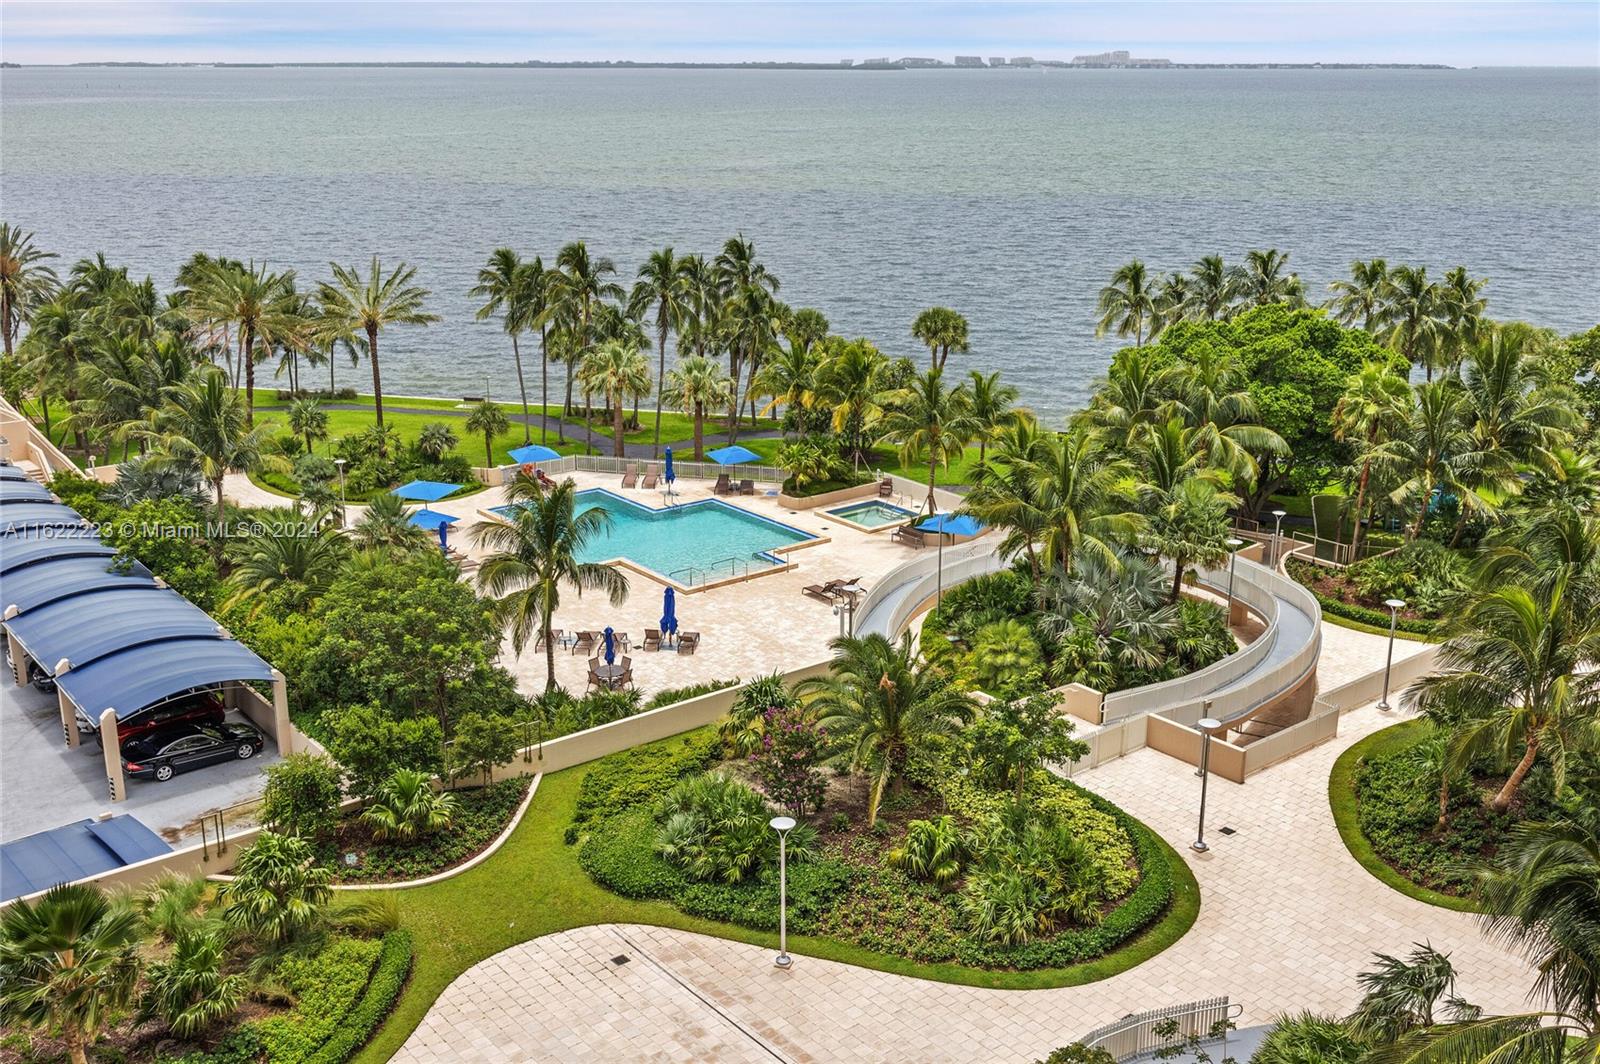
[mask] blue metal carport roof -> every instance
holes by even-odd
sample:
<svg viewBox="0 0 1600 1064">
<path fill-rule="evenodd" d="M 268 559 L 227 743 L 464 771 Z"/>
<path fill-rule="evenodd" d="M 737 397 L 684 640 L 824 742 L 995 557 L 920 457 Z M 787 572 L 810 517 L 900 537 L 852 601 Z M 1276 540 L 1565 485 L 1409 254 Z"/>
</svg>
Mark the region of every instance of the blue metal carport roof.
<svg viewBox="0 0 1600 1064">
<path fill-rule="evenodd" d="M 132 647 L 102 657 L 81 668 L 75 668 L 57 678 L 58 689 L 94 720 L 107 708 L 114 709 L 119 721 L 147 706 L 194 688 L 208 687 L 231 681 L 269 681 L 272 667 L 242 644 L 228 639 L 181 638 Z"/>
<path fill-rule="evenodd" d="M 36 609 L 7 621 L 5 626 L 46 674 L 54 675 L 56 664 L 65 657 L 75 669 L 126 648 L 180 638 L 224 638 L 221 626 L 211 617 L 172 590 L 152 587 L 147 589 L 107 590 L 85 594 Z"/>
<path fill-rule="evenodd" d="M 126 573 L 112 571 L 107 556 L 72 556 L 43 561 L 0 576 L 0 614 L 13 605 L 23 614 L 51 603 L 100 590 L 152 588 L 157 586 L 151 572 L 141 564 L 133 562 Z"/>
<path fill-rule="evenodd" d="M 47 488 L 31 481 L 0 480 L 0 504 L 11 504 L 21 502 L 50 502 L 55 500 Z"/>
<path fill-rule="evenodd" d="M 83 526 L 88 523 L 73 509 L 63 504 L 51 502 L 22 502 L 8 505 L 0 510 L 0 533 L 10 533 L 34 527 L 68 527 Z"/>
<path fill-rule="evenodd" d="M 52 559 L 76 556 L 96 556 L 110 558 L 118 553 L 117 549 L 104 544 L 91 532 L 72 529 L 32 529 L 12 533 L 0 543 L 0 573 L 8 573 Z"/>
<path fill-rule="evenodd" d="M 18 467 L 7 462 L 0 464 L 0 481 L 26 481 L 30 479 L 25 471 Z"/>
<path fill-rule="evenodd" d="M 27 836 L 0 845 L 0 902 L 172 852 L 171 847 L 152 830 L 134 817 L 121 814 L 102 821 L 84 820 Z"/>
</svg>

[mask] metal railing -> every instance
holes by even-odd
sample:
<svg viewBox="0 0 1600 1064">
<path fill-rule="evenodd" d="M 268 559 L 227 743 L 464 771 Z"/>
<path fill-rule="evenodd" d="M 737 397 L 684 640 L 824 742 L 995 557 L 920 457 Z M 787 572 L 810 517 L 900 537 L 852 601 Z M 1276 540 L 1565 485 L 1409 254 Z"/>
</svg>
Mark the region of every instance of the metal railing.
<svg viewBox="0 0 1600 1064">
<path fill-rule="evenodd" d="M 669 579 L 687 587 L 691 587 L 717 580 L 748 576 L 750 567 L 749 559 L 739 556 L 730 556 L 708 563 L 703 566 L 687 566 L 667 573 Z"/>
<path fill-rule="evenodd" d="M 1205 1039 L 1220 1036 L 1225 1040 L 1227 1027 L 1242 1011 L 1242 1006 L 1232 1006 L 1226 996 L 1179 1005 L 1169 1006 L 1130 1015 L 1096 1029 L 1079 1040 L 1086 1047 L 1103 1049 L 1121 1062 L 1136 1061 L 1147 1057 L 1164 1048 L 1187 1043 L 1191 1038 Z"/>
</svg>

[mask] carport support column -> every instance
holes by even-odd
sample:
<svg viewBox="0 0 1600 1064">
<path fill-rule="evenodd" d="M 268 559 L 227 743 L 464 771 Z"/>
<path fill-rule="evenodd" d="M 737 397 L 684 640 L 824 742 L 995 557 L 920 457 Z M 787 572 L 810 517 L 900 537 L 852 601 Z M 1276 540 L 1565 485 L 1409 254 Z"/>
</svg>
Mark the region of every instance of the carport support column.
<svg viewBox="0 0 1600 1064">
<path fill-rule="evenodd" d="M 120 802 L 126 799 L 126 782 L 120 754 L 120 741 L 115 710 L 107 707 L 100 715 L 99 724 L 102 741 L 109 795 L 112 802 Z"/>
<path fill-rule="evenodd" d="M 58 706 L 66 744 L 69 749 L 78 747 L 82 741 L 76 717 L 76 708 L 62 688 L 58 684 L 56 691 L 58 698 Z"/>
<path fill-rule="evenodd" d="M 271 672 L 275 738 L 280 756 L 287 756 L 293 752 L 293 727 L 289 713 L 285 675 L 274 667 Z"/>
<path fill-rule="evenodd" d="M 6 634 L 14 682 L 16 686 L 24 686 L 28 683 L 27 668 L 28 656 L 18 641 L 8 630 Z"/>
</svg>

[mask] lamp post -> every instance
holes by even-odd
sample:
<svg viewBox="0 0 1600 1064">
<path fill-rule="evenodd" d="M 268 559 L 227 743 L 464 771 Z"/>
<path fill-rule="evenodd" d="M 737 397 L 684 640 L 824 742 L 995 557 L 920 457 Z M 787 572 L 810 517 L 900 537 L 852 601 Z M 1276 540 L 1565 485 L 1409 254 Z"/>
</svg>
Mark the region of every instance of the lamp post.
<svg viewBox="0 0 1600 1064">
<path fill-rule="evenodd" d="M 840 590 L 847 594 L 848 598 L 844 604 L 848 621 L 848 635 L 854 637 L 854 615 L 858 602 L 858 597 L 865 589 L 858 584 L 852 583 L 841 586 Z"/>
<path fill-rule="evenodd" d="M 1244 545 L 1244 540 L 1234 537 L 1230 537 L 1225 542 L 1230 551 L 1229 566 L 1229 576 L 1227 597 L 1230 617 L 1234 598 L 1234 587 L 1235 565 L 1239 548 Z"/>
<path fill-rule="evenodd" d="M 942 558 L 945 536 L 942 523 L 937 534 L 939 538 L 938 547 L 937 568 L 936 606 L 942 604 Z"/>
<path fill-rule="evenodd" d="M 832 607 L 832 611 L 835 617 L 839 618 L 839 637 L 842 638 L 846 636 L 846 626 L 845 611 L 843 605 L 836 601 Z"/>
<path fill-rule="evenodd" d="M 1405 602 L 1397 598 L 1392 598 L 1385 601 L 1385 605 L 1391 610 L 1391 618 L 1382 696 L 1377 708 L 1383 711 L 1389 711 L 1391 707 L 1388 699 L 1389 694 L 1394 642 L 1396 637 L 1398 611 L 1406 606 Z"/>
<path fill-rule="evenodd" d="M 1198 853 L 1207 852 L 1209 848 L 1204 838 L 1205 814 L 1206 806 L 1209 760 L 1209 746 L 1212 739 L 1211 732 L 1222 727 L 1222 722 L 1213 718 L 1208 717 L 1198 720 L 1197 725 L 1201 733 L 1200 772 L 1202 781 L 1198 821 L 1197 838 L 1190 848 Z"/>
<path fill-rule="evenodd" d="M 1275 568 L 1278 563 L 1281 551 L 1281 523 L 1286 514 L 1286 510 L 1278 509 L 1271 512 L 1275 519 L 1275 527 L 1273 541 L 1272 564 Z"/>
<path fill-rule="evenodd" d="M 340 506 L 341 528 L 347 527 L 347 511 L 345 497 L 345 474 L 346 458 L 336 458 L 335 463 L 338 470 L 340 485 Z"/>
<path fill-rule="evenodd" d="M 792 964 L 792 958 L 787 954 L 786 921 L 786 839 L 788 832 L 796 826 L 796 820 L 787 816 L 778 816 L 770 820 L 769 825 L 778 833 L 780 842 L 780 949 L 774 963 L 776 967 L 782 970 L 788 970 Z"/>
</svg>

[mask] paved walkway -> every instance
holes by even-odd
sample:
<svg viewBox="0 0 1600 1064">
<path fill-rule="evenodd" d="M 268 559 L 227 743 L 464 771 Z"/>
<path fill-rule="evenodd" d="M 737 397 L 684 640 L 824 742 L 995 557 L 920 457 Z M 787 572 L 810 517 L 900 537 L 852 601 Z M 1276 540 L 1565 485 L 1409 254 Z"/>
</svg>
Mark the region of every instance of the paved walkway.
<svg viewBox="0 0 1600 1064">
<path fill-rule="evenodd" d="M 1245 1007 L 1240 1026 L 1261 1023 L 1289 1010 L 1348 1011 L 1358 999 L 1354 979 L 1375 951 L 1399 952 L 1422 940 L 1453 955 L 1463 996 L 1493 1012 L 1521 1009 L 1533 975 L 1483 938 L 1471 916 L 1430 907 L 1388 889 L 1353 861 L 1337 836 L 1327 804 L 1326 781 L 1334 759 L 1353 742 L 1395 720 L 1370 706 L 1345 716 L 1339 738 L 1238 785 L 1212 780 L 1207 856 L 1190 853 L 1197 784 L 1191 768 L 1146 748 L 1079 777 L 1150 825 L 1188 858 L 1202 886 L 1202 909 L 1195 927 L 1178 943 L 1133 970 L 1087 986 L 1037 991 L 997 991 L 928 982 L 801 956 L 788 974 L 774 971 L 769 950 L 679 931 L 628 925 L 595 926 L 559 933 L 510 948 L 468 970 L 445 990 L 395 1059 L 406 1062 L 562 1060 L 869 1061 L 1030 1061 L 1107 1021 L 1137 1010 L 1225 994 Z"/>
</svg>

